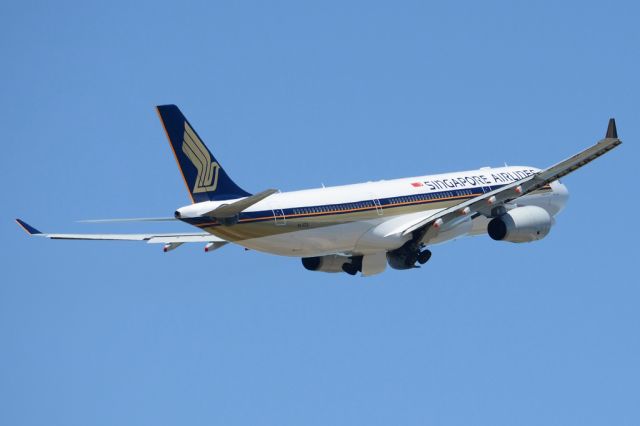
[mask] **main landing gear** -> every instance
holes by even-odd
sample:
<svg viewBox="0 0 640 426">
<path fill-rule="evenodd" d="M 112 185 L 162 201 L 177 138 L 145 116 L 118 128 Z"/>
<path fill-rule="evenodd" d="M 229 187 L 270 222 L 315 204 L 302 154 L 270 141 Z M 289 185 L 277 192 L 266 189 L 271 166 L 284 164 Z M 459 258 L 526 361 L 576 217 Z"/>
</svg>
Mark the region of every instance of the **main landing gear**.
<svg viewBox="0 0 640 426">
<path fill-rule="evenodd" d="M 399 248 L 387 253 L 388 265 L 395 269 L 402 270 L 417 268 L 429 261 L 432 255 L 431 250 L 425 249 L 423 244 L 412 241 L 409 241 Z"/>
<path fill-rule="evenodd" d="M 342 270 L 348 274 L 353 276 L 362 271 L 362 264 L 363 256 L 354 256 L 356 257 L 351 257 L 351 263 L 344 263 L 342 266 Z"/>
</svg>

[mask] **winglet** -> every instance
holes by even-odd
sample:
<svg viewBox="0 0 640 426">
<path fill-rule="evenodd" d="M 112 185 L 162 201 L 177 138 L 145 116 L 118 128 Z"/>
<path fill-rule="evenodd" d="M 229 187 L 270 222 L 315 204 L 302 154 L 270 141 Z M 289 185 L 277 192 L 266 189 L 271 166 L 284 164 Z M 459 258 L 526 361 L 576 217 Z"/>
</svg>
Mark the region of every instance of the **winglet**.
<svg viewBox="0 0 640 426">
<path fill-rule="evenodd" d="M 26 232 L 30 235 L 33 235 L 42 234 L 40 231 L 23 221 L 19 219 L 15 219 L 19 226 L 21 226 L 24 230 Z"/>
<path fill-rule="evenodd" d="M 614 118 L 610 118 L 606 134 L 606 138 L 611 138 L 616 139 L 618 138 L 616 125 L 615 120 Z"/>
</svg>

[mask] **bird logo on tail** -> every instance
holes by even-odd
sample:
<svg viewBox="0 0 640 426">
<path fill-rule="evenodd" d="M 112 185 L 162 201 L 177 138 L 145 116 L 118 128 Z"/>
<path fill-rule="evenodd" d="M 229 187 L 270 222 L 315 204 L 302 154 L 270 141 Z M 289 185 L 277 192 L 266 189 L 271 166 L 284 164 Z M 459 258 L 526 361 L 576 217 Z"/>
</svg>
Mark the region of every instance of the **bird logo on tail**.
<svg viewBox="0 0 640 426">
<path fill-rule="evenodd" d="M 185 119 L 184 126 L 185 128 L 183 138 L 182 151 L 193 164 L 197 170 L 197 174 L 192 193 L 208 192 L 212 192 L 216 190 L 218 181 L 218 176 L 220 167 L 217 162 L 212 161 L 210 154 L 205 146 L 193 130 Z"/>
</svg>

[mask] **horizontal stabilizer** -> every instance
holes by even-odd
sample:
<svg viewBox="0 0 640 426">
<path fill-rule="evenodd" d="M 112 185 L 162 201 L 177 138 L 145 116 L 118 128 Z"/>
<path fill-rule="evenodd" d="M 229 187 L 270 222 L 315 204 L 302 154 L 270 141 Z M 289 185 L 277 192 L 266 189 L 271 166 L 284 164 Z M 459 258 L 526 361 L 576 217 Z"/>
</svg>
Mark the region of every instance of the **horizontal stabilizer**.
<svg viewBox="0 0 640 426">
<path fill-rule="evenodd" d="M 275 189 L 269 189 L 230 204 L 225 204 L 215 209 L 204 214 L 206 216 L 217 218 L 224 218 L 233 217 L 249 207 L 279 191 Z"/>
</svg>

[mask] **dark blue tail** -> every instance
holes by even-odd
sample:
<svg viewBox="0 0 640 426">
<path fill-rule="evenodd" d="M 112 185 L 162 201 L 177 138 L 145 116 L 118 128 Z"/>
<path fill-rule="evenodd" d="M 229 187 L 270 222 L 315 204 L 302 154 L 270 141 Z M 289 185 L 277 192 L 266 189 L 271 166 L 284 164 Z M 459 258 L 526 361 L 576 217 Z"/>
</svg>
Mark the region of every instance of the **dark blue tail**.
<svg viewBox="0 0 640 426">
<path fill-rule="evenodd" d="M 198 135 L 177 106 L 173 105 L 163 105 L 156 107 L 188 190 L 193 203 L 214 200 L 223 200 L 243 197 L 251 195 L 233 182 L 216 159 L 204 144 Z"/>
</svg>

